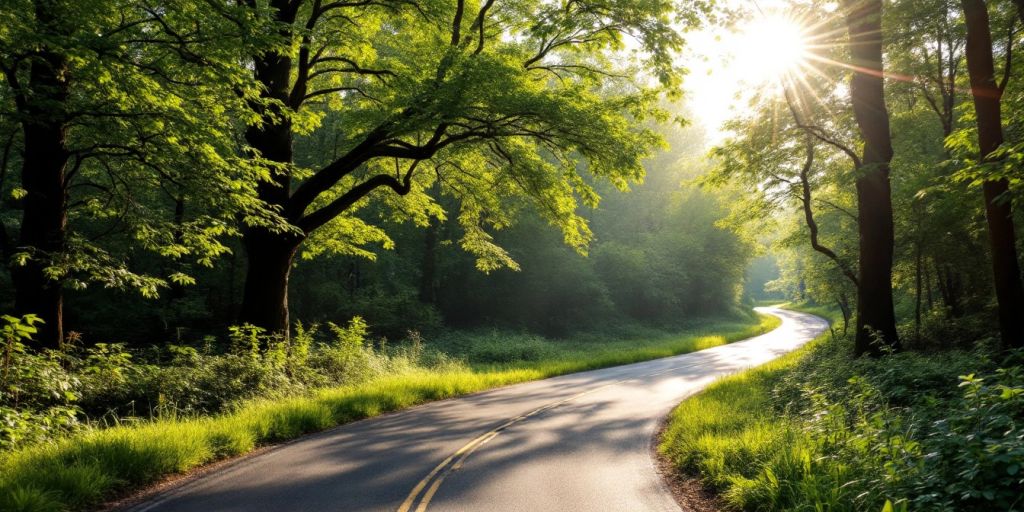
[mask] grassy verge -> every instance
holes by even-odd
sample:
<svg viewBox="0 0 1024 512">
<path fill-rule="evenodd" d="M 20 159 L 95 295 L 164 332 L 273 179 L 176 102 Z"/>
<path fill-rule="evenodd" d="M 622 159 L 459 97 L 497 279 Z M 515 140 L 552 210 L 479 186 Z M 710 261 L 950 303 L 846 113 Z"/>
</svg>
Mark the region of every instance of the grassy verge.
<svg viewBox="0 0 1024 512">
<path fill-rule="evenodd" d="M 659 447 L 660 453 L 668 458 L 680 471 L 699 476 L 706 485 L 718 492 L 728 506 L 743 510 L 757 506 L 767 510 L 777 509 L 775 497 L 779 490 L 771 488 L 790 475 L 767 475 L 765 468 L 785 467 L 794 464 L 802 465 L 810 451 L 805 446 L 797 423 L 778 413 L 773 406 L 773 390 L 785 374 L 793 370 L 798 362 L 832 334 L 827 332 L 799 349 L 761 366 L 719 380 L 694 397 L 683 402 L 673 411 Z M 821 309 L 806 310 L 835 322 L 837 314 Z"/>
<path fill-rule="evenodd" d="M 852 357 L 852 341 L 828 332 L 804 347 L 763 366 L 724 379 L 676 407 L 658 449 L 683 473 L 698 477 L 733 510 L 821 510 L 838 511 L 887 510 L 891 512 L 911 510 L 958 511 L 1024 510 L 1024 369 L 1024 353 L 997 353 L 981 338 L 970 351 L 951 349 L 924 353 L 908 351 L 877 359 Z M 810 311 L 836 321 L 836 314 L 818 309 Z"/>
<path fill-rule="evenodd" d="M 434 400 L 453 397 L 504 385 L 695 351 L 747 338 L 775 328 L 780 320 L 763 314 L 749 322 L 722 322 L 698 328 L 676 336 L 646 340 L 607 342 L 593 340 L 567 344 L 532 361 L 512 361 L 437 372 L 413 369 L 402 374 L 380 377 L 360 384 L 321 390 L 307 396 L 249 402 L 230 413 L 209 417 L 163 419 L 82 432 L 48 444 L 31 446 L 10 452 L 0 459 L 0 511 L 78 510 L 93 507 L 114 496 L 218 459 L 244 454 L 258 446 L 290 439 L 304 434 Z"/>
</svg>

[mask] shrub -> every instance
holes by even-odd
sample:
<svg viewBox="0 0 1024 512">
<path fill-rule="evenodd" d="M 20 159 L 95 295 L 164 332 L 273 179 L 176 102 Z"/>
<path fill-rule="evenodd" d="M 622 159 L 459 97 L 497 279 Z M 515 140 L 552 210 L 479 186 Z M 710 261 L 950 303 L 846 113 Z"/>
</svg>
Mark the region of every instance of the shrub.
<svg viewBox="0 0 1024 512">
<path fill-rule="evenodd" d="M 511 335 L 493 331 L 487 335 L 475 339 L 467 355 L 470 361 L 483 364 L 539 361 L 551 357 L 556 350 L 549 341 L 538 336 L 525 334 Z"/>
<path fill-rule="evenodd" d="M 53 437 L 77 428 L 79 424 L 77 417 L 80 411 L 75 402 L 78 398 L 79 380 L 61 366 L 64 361 L 59 352 L 47 351 L 40 353 L 30 352 L 26 344 L 37 330 L 35 325 L 42 322 L 36 315 L 27 315 L 19 318 L 5 315 L 0 318 L 5 323 L 0 329 L 0 450 L 10 448 L 18 444 L 38 441 Z M 24 499 L 37 499 L 26 495 Z"/>
</svg>

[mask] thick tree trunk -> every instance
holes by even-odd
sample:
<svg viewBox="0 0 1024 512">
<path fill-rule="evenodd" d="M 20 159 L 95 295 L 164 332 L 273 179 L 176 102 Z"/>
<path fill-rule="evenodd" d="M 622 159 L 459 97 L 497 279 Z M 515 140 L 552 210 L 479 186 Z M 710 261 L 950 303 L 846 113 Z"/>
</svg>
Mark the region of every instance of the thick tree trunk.
<svg viewBox="0 0 1024 512">
<path fill-rule="evenodd" d="M 855 349 L 857 354 L 881 355 L 884 347 L 898 349 L 899 343 L 896 327 L 891 279 L 894 239 L 892 211 L 888 172 L 869 171 L 857 183 L 859 203 L 860 271 L 858 294 L 858 316 Z"/>
<path fill-rule="evenodd" d="M 239 321 L 266 329 L 270 333 L 278 333 L 287 336 L 290 326 L 288 304 L 288 293 L 289 279 L 295 254 L 302 241 L 302 237 L 270 232 L 260 228 L 249 229 L 243 238 L 248 262 Z"/>
<path fill-rule="evenodd" d="M 998 310 L 1000 333 L 1005 347 L 1024 347 L 1024 294 L 1016 248 L 1015 230 L 1010 203 L 1004 195 L 1008 190 L 1008 183 L 1003 179 L 986 181 L 983 186 Z M 967 30 L 966 54 L 972 94 L 976 113 L 980 154 L 983 161 L 990 160 L 990 156 L 1003 142 L 1000 107 L 1002 91 L 996 83 L 993 59 L 991 34 L 987 7 L 984 0 L 962 0 Z"/>
<path fill-rule="evenodd" d="M 992 257 L 992 263 L 998 307 L 1000 334 L 1004 346 L 1008 348 L 1020 347 L 1024 346 L 1024 289 L 1021 282 L 1020 270 L 1016 248 L 1016 237 L 1010 202 L 1004 195 L 1008 190 L 1007 180 L 988 181 L 983 185 Z"/>
<path fill-rule="evenodd" d="M 35 339 L 47 348 L 59 348 L 63 340 L 63 298 L 61 282 L 47 276 L 45 270 L 65 248 L 67 229 L 67 195 L 66 170 L 70 155 L 67 146 L 67 129 L 64 111 L 69 92 L 66 60 L 60 55 L 43 50 L 35 58 L 29 72 L 29 91 L 20 106 L 24 139 L 24 154 L 21 178 L 26 194 L 22 201 L 22 223 L 15 252 L 27 252 L 30 256 L 25 265 L 14 264 L 11 269 L 12 283 L 15 289 L 15 313 L 21 315 L 32 313 L 38 315 L 44 322 Z M 36 15 L 42 25 L 53 21 L 44 17 L 53 14 L 40 7 Z"/>
<path fill-rule="evenodd" d="M 856 354 L 881 355 L 886 349 L 899 349 L 892 290 L 892 272 L 894 241 L 893 213 L 889 175 L 889 163 L 893 154 L 887 109 L 885 105 L 882 57 L 882 0 L 847 1 L 847 24 L 850 40 L 850 52 L 855 70 L 851 83 L 851 97 L 855 116 L 864 143 L 863 156 L 856 185 L 858 200 L 859 230 L 859 282 L 857 304 L 858 316 L 855 346 Z"/>
<path fill-rule="evenodd" d="M 288 291 L 289 278 L 294 256 L 304 237 L 290 232 L 275 232 L 260 228 L 248 228 L 243 237 L 248 263 L 243 289 L 243 295 L 239 320 L 265 329 L 269 332 L 289 336 Z M 264 159 L 281 165 L 269 182 L 261 182 L 257 188 L 258 197 L 268 205 L 277 208 L 287 216 L 288 201 L 291 193 L 291 178 L 289 166 L 293 163 L 293 138 L 290 121 L 281 113 L 279 104 L 263 108 L 263 124 L 248 127 L 245 135 L 246 140 Z M 285 55 L 269 52 L 256 60 L 254 76 L 265 88 L 264 95 L 287 105 L 290 83 L 291 59 Z M 277 6 L 282 23 L 292 21 L 283 6 Z"/>
</svg>

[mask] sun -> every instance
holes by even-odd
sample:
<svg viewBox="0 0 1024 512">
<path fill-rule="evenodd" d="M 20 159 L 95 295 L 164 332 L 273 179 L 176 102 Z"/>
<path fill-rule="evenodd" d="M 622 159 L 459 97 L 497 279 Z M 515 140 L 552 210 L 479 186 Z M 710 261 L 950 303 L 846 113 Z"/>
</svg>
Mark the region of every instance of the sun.
<svg viewBox="0 0 1024 512">
<path fill-rule="evenodd" d="M 777 82 L 798 71 L 806 61 L 808 56 L 808 42 L 802 26 L 799 22 L 777 15 L 757 18 L 749 21 L 741 28 L 734 46 L 737 58 L 730 66 L 736 77 L 749 85 L 763 85 L 770 82 Z"/>
<path fill-rule="evenodd" d="M 799 82 L 808 74 L 813 72 L 813 26 L 790 16 L 783 10 L 768 11 L 750 10 L 745 20 L 731 27 L 717 27 L 690 35 L 687 43 L 692 55 L 684 63 L 691 71 L 684 84 L 684 97 L 688 95 L 687 108 L 705 128 L 707 143 L 716 143 L 725 136 L 721 126 L 725 121 L 742 114 L 750 99 L 756 95 L 781 94 L 783 87 Z"/>
</svg>

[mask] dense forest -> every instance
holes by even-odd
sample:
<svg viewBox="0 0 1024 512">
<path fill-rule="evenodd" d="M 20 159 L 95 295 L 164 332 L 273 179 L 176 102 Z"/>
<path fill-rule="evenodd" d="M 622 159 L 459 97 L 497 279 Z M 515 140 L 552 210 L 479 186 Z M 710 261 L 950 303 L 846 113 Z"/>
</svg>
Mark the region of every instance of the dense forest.
<svg viewBox="0 0 1024 512">
<path fill-rule="evenodd" d="M 772 323 L 748 311 L 755 302 L 789 301 L 833 320 L 832 332 L 775 366 L 716 387 L 692 403 L 709 408 L 732 401 L 745 409 L 696 422 L 680 412 L 670 424 L 661 450 L 679 469 L 734 509 L 1020 510 L 1024 505 L 1024 286 L 1019 199 L 1024 149 L 1024 0 L 780 0 L 750 7 L 739 2 L 468 0 L 5 0 L 0 7 L 0 235 L 0 470 L 0 509 L 51 510 L 87 508 L 173 473 L 315 430 L 429 400 L 531 379 L 691 351 L 740 339 Z M 142 447 L 191 418 L 211 418 L 201 453 L 148 457 L 141 448 L 108 466 L 85 454 L 81 436 L 126 435 Z M 759 78 L 724 61 L 699 64 L 700 54 L 767 18 L 771 43 L 734 50 L 775 64 Z M 737 93 L 724 127 L 700 117 L 710 107 L 690 94 L 689 67 L 729 76 Z M 332 413 L 314 420 L 270 407 L 363 386 L 378 400 L 332 403 Z M 752 442 L 743 451 L 710 444 L 715 435 Z"/>
<path fill-rule="evenodd" d="M 433 218 L 423 225 L 390 217 L 389 205 L 367 203 L 357 218 L 379 227 L 388 239 L 362 246 L 358 255 L 326 251 L 297 258 L 289 283 L 289 307 L 293 319 L 307 323 L 339 322 L 359 315 L 368 322 L 371 334 L 400 340 L 410 330 L 432 335 L 448 328 L 466 329 L 489 328 L 524 330 L 550 336 L 562 336 L 615 323 L 638 323 L 671 326 L 687 319 L 733 314 L 739 300 L 750 247 L 738 235 L 714 224 L 727 215 L 722 194 L 700 188 L 691 182 L 702 170 L 700 136 L 695 128 L 671 129 L 672 149 L 645 163 L 646 180 L 624 195 L 608 184 L 593 183 L 602 198 L 601 206 L 581 212 L 594 236 L 585 251 L 567 246 L 561 233 L 530 205 L 509 225 L 494 233 L 494 243 L 508 251 L 509 266 L 482 271 L 476 267 L 476 257 L 458 245 L 467 233 L 457 222 Z M 114 341 L 141 345 L 222 335 L 238 321 L 244 288 L 246 261 L 238 240 L 224 239 L 227 252 L 208 267 L 185 261 L 178 269 L 194 276 L 195 284 L 157 287 L 157 295 L 147 300 L 135 290 L 88 282 L 84 289 L 65 290 L 64 325 L 88 343 Z M 159 254 L 132 253 L 132 263 L 157 275 L 178 263 L 162 261 Z M 334 151 L 317 145 L 318 138 L 296 140 L 297 158 Z M 438 204 L 448 211 L 458 211 L 458 198 L 438 197 Z M 173 210 L 165 212 L 173 223 Z"/>
<path fill-rule="evenodd" d="M 651 178 L 636 201 L 597 200 L 641 180 L 641 160 L 658 147 L 658 128 L 671 127 L 657 98 L 675 84 L 679 71 L 665 53 L 681 43 L 669 23 L 668 5 L 579 6 L 579 10 L 496 6 L 495 18 L 537 16 L 537 25 L 519 27 L 534 44 L 491 41 L 481 27 L 491 5 L 478 7 L 478 19 L 465 28 L 435 25 L 455 5 L 433 5 L 434 12 L 406 12 L 402 5 L 363 7 L 321 2 L 226 6 L 100 2 L 30 2 L 5 10 L 3 210 L 6 269 L 1 299 L 5 310 L 42 317 L 38 341 L 55 348 L 71 331 L 88 343 L 112 340 L 149 343 L 213 333 L 244 322 L 285 333 L 291 317 L 310 322 L 366 316 L 375 332 L 394 336 L 408 329 L 493 325 L 565 332 L 609 314 L 647 321 L 718 312 L 735 304 L 745 258 L 740 242 L 712 224 L 720 213 L 717 198 L 678 186 L 695 172 L 680 160 L 701 153 L 701 141 L 675 130 L 674 150 L 646 163 Z M 640 29 L 646 58 L 630 65 L 649 67 L 663 83 L 654 87 L 604 77 L 614 65 L 595 52 L 620 45 L 619 31 Z M 696 261 L 721 250 L 721 268 L 688 276 L 653 261 Z M 346 22 L 346 9 L 368 17 L 359 23 Z M 405 31 L 420 33 L 422 42 L 406 44 Z M 609 15 L 621 9 L 634 19 L 622 22 Z M 674 223 L 694 210 L 699 218 Z"/>
</svg>

